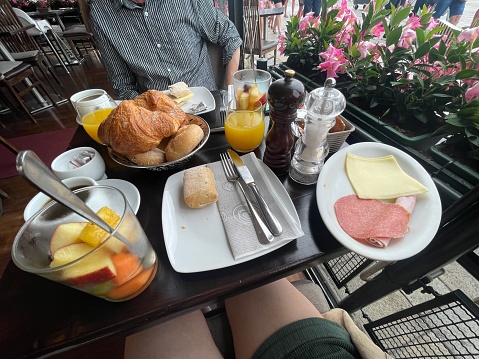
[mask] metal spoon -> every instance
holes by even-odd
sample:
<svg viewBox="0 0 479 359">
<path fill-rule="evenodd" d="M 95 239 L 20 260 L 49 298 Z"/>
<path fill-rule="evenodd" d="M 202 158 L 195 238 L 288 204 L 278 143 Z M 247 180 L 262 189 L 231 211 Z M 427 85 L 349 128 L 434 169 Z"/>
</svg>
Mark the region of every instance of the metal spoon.
<svg viewBox="0 0 479 359">
<path fill-rule="evenodd" d="M 18 152 L 16 163 L 17 172 L 22 176 L 31 184 L 42 192 L 86 219 L 92 222 L 112 235 L 115 230 L 92 210 L 66 186 L 61 182 L 33 151 L 27 150 Z M 115 236 L 127 244 L 127 241 L 117 232 Z"/>
</svg>

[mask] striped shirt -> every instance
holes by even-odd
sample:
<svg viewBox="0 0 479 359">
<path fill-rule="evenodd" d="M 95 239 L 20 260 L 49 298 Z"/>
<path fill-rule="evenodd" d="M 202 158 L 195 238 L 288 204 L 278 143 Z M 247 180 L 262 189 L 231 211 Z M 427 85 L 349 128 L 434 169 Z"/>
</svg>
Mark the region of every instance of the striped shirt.
<svg viewBox="0 0 479 359">
<path fill-rule="evenodd" d="M 237 48 L 241 46 L 242 41 L 234 25 L 222 12 L 215 8 L 213 0 L 148 0 L 140 6 L 129 0 L 92 0 L 90 4 L 90 14 L 91 26 L 105 66 L 110 83 L 118 99 L 131 99 L 149 89 L 163 90 L 173 83 L 183 81 L 190 86 L 203 86 L 211 90 L 216 90 L 214 74 L 207 50 L 206 40 L 224 47 L 223 64 L 227 64 Z"/>
</svg>

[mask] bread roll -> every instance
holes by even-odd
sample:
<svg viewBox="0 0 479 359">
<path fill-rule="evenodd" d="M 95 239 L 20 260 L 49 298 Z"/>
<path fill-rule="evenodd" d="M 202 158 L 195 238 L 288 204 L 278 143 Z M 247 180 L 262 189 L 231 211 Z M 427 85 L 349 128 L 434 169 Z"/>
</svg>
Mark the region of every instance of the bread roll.
<svg viewBox="0 0 479 359">
<path fill-rule="evenodd" d="M 200 126 L 195 124 L 192 124 L 181 127 L 174 136 L 168 143 L 165 149 L 166 157 L 167 161 L 174 161 L 183 157 L 190 153 L 200 142 L 204 137 L 204 133 Z"/>
<path fill-rule="evenodd" d="M 346 127 L 346 125 L 342 119 L 338 116 L 334 119 L 336 120 L 335 125 L 328 131 L 331 133 L 344 131 Z"/>
<path fill-rule="evenodd" d="M 197 167 L 188 169 L 184 172 L 183 183 L 183 191 L 185 203 L 191 208 L 202 208 L 214 203 L 218 200 L 218 196 L 215 185 L 214 174 L 212 170 L 208 167 Z"/>
<path fill-rule="evenodd" d="M 148 166 L 159 165 L 166 161 L 166 157 L 164 152 L 157 148 L 155 148 L 147 152 L 134 155 L 128 155 L 126 156 L 129 160 L 138 165 L 144 166 Z"/>
</svg>

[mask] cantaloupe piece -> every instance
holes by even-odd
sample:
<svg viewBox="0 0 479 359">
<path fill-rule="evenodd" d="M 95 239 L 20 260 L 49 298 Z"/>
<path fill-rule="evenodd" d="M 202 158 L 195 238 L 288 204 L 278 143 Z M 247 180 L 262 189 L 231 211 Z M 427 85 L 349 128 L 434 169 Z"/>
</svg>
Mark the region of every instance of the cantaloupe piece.
<svg viewBox="0 0 479 359">
<path fill-rule="evenodd" d="M 112 257 L 112 261 L 115 267 L 117 275 L 113 280 L 119 285 L 121 285 L 137 275 L 142 271 L 142 266 L 138 258 L 135 254 L 122 252 L 116 254 Z"/>
<path fill-rule="evenodd" d="M 142 287 L 146 287 L 153 278 L 156 273 L 152 271 L 156 272 L 157 266 L 157 262 L 155 264 L 145 269 L 135 277 L 130 280 L 124 284 L 112 290 L 106 294 L 106 297 L 110 299 L 117 300 L 127 298 L 133 295 L 139 294 Z"/>
</svg>

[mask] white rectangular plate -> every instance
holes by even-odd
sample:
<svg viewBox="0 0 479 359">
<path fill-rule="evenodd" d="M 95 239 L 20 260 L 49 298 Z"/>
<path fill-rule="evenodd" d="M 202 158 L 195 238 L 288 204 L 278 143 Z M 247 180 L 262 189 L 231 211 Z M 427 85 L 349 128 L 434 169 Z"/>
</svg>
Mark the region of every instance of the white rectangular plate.
<svg viewBox="0 0 479 359">
<path fill-rule="evenodd" d="M 207 88 L 203 87 L 188 87 L 193 92 L 194 96 L 183 104 L 181 107 L 186 113 L 190 113 L 196 115 L 206 113 L 215 110 L 216 105 L 215 100 L 211 92 Z M 198 104 L 202 101 L 207 107 L 205 110 L 194 113 L 189 110 L 194 105 Z M 167 93 L 170 91 L 166 90 L 165 93 Z"/>
<path fill-rule="evenodd" d="M 231 251 L 223 224 L 216 203 L 201 209 L 191 209 L 185 203 L 183 195 L 183 178 L 184 170 L 169 177 L 165 186 L 162 207 L 162 222 L 165 245 L 170 262 L 175 271 L 182 273 L 189 273 L 207 271 L 231 266 L 251 260 L 273 251 L 288 243 L 287 241 L 267 251 L 256 253 L 236 261 Z M 285 208 L 289 213 L 294 221 L 300 226 L 300 222 L 295 208 L 285 188 L 274 174 L 263 162 L 258 161 Z"/>
</svg>

